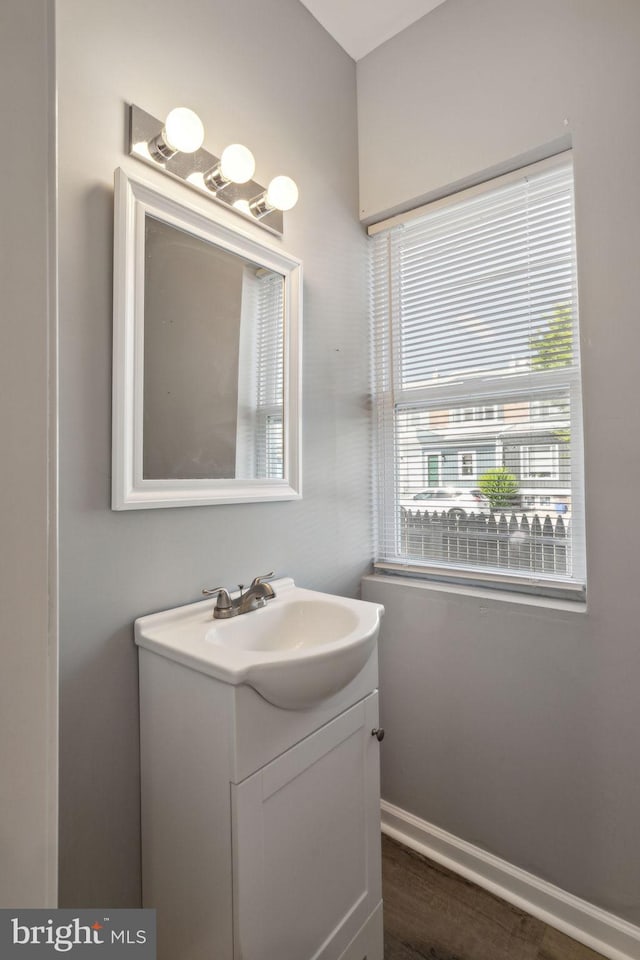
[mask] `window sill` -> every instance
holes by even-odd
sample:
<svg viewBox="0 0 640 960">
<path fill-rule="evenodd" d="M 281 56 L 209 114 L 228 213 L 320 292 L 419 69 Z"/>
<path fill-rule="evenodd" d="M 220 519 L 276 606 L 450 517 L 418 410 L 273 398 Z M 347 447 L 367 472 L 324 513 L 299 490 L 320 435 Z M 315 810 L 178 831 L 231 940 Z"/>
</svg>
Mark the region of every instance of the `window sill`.
<svg viewBox="0 0 640 960">
<path fill-rule="evenodd" d="M 362 578 L 364 582 L 368 582 L 372 584 L 381 583 L 421 590 L 433 593 L 444 594 L 476 598 L 485 601 L 495 601 L 500 604 L 507 603 L 527 607 L 535 607 L 583 615 L 587 613 L 587 604 L 582 596 L 572 599 L 532 594 L 479 585 L 447 582 L 428 578 L 424 576 L 411 576 L 400 572 L 396 574 L 381 569 Z"/>
</svg>

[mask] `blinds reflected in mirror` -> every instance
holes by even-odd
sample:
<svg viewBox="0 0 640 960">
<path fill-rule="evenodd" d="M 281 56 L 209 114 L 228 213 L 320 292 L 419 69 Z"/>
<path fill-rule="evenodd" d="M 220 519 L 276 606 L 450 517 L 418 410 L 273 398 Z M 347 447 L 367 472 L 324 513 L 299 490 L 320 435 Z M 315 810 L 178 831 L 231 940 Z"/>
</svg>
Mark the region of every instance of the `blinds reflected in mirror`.
<svg viewBox="0 0 640 960">
<path fill-rule="evenodd" d="M 246 267 L 243 278 L 243 305 L 240 336 L 238 383 L 238 435 L 236 475 L 268 479 L 282 479 L 284 468 L 283 402 L 284 390 L 284 284 L 281 276 L 270 271 Z"/>
</svg>

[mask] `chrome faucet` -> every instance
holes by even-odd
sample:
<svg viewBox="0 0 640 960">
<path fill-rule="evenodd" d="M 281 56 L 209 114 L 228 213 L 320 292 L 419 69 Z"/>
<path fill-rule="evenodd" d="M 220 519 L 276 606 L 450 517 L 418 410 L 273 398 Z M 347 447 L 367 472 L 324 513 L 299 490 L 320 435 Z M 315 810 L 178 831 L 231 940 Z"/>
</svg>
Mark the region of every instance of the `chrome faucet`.
<svg viewBox="0 0 640 960">
<path fill-rule="evenodd" d="M 265 606 L 267 601 L 277 596 L 272 586 L 265 581 L 274 576 L 273 572 L 265 575 L 255 577 L 248 589 L 244 592 L 244 585 L 239 585 L 239 595 L 232 598 L 228 590 L 222 586 L 210 589 L 203 589 L 202 593 L 206 596 L 217 596 L 217 601 L 213 611 L 213 619 L 224 619 L 240 615 Z"/>
</svg>

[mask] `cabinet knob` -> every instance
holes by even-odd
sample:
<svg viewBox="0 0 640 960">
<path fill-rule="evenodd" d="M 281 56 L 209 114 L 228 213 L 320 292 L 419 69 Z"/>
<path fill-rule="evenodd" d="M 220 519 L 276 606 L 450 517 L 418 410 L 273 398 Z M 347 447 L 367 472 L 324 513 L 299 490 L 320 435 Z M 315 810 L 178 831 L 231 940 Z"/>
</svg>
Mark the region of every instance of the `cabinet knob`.
<svg viewBox="0 0 640 960">
<path fill-rule="evenodd" d="M 385 732 L 383 728 L 375 728 L 371 730 L 371 735 L 376 737 L 379 742 L 383 740 L 385 735 Z"/>
</svg>

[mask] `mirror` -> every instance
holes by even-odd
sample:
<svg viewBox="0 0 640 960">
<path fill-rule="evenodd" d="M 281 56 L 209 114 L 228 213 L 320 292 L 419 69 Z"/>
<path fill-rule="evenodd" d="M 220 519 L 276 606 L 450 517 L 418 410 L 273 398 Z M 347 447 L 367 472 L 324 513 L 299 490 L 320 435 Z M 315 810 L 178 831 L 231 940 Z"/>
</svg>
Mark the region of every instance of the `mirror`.
<svg viewBox="0 0 640 960">
<path fill-rule="evenodd" d="M 142 478 L 159 480 L 192 479 L 283 479 L 283 275 L 149 215 L 145 219 L 143 422 Z"/>
<path fill-rule="evenodd" d="M 212 216 L 182 202 L 179 189 L 172 184 L 163 193 L 120 170 L 116 171 L 114 301 L 113 509 L 121 509 L 293 499 L 301 497 L 299 441 L 301 262 L 234 227 L 232 214 Z"/>
</svg>

